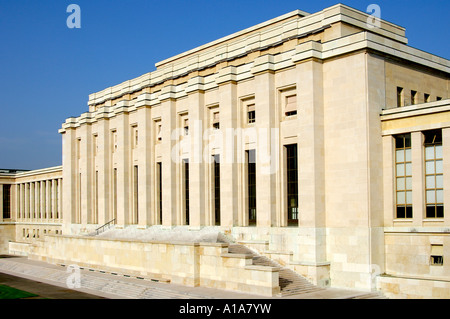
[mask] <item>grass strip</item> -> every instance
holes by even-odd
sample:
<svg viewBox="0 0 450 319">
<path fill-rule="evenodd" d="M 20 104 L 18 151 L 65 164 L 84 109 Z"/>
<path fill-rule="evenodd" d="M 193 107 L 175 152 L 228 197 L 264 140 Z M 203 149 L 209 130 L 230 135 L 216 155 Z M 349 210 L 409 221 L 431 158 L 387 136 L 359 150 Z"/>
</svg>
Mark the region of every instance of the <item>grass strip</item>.
<svg viewBox="0 0 450 319">
<path fill-rule="evenodd" d="M 0 299 L 19 299 L 33 297 L 37 297 L 38 295 L 24 291 L 5 285 L 0 284 Z"/>
</svg>

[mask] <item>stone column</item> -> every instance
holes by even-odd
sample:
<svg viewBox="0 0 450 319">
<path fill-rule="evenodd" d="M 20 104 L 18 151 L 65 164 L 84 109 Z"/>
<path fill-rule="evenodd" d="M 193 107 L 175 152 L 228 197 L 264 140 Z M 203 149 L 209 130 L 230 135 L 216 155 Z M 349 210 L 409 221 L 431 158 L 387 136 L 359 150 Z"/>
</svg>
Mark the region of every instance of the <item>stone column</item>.
<svg viewBox="0 0 450 319">
<path fill-rule="evenodd" d="M 324 148 L 324 117 L 323 94 L 323 78 L 322 61 L 313 59 L 309 59 L 296 65 L 297 83 L 297 92 L 298 152 L 298 175 L 299 225 L 301 229 L 298 241 L 304 245 L 300 256 L 301 260 L 316 263 L 326 262 L 325 203 Z"/>
<path fill-rule="evenodd" d="M 20 218 L 21 214 L 21 204 L 20 197 L 21 193 L 20 189 L 21 185 L 20 184 L 16 184 L 15 187 L 16 188 L 15 195 L 15 203 L 16 201 L 15 208 L 15 216 L 14 220 L 16 221 Z"/>
<path fill-rule="evenodd" d="M 138 160 L 138 226 L 144 228 L 156 223 L 156 220 L 152 220 L 152 185 L 154 185 L 152 173 L 152 169 L 154 166 L 153 146 L 152 121 L 151 114 L 153 109 L 143 101 L 143 105 L 138 107 L 138 142 L 137 149 L 135 150 Z"/>
<path fill-rule="evenodd" d="M 274 72 L 272 69 L 273 55 L 265 55 L 255 60 L 254 78 L 255 86 L 255 113 L 256 119 L 255 124 L 257 136 L 256 157 L 256 192 L 257 226 L 266 226 L 268 227 L 276 225 L 276 217 L 277 187 L 276 178 L 279 171 L 279 163 L 278 159 L 280 147 L 279 132 L 279 119 L 276 112 L 275 103 L 276 94 L 275 89 Z"/>
<path fill-rule="evenodd" d="M 125 106 L 116 116 L 118 149 L 116 154 L 117 158 L 117 225 L 120 227 L 130 224 L 132 211 L 130 197 L 132 193 L 131 190 L 130 178 L 132 175 L 130 160 L 130 135 L 129 116 Z"/>
<path fill-rule="evenodd" d="M 11 208 L 10 217 L 12 221 L 17 221 L 19 206 L 19 202 L 18 195 L 19 193 L 17 184 L 12 184 L 11 187 Z"/>
<path fill-rule="evenodd" d="M 97 138 L 98 146 L 97 160 L 98 166 L 98 224 L 103 225 L 112 219 L 112 208 L 110 204 L 111 200 L 110 188 L 111 184 L 111 172 L 112 168 L 111 163 L 111 134 L 109 124 L 109 120 L 102 118 L 98 120 L 98 140 Z M 64 184 L 67 182 L 63 178 Z"/>
<path fill-rule="evenodd" d="M 92 214 L 92 128 L 90 124 L 81 125 L 79 129 L 81 138 L 81 149 L 79 166 L 81 177 L 81 185 L 80 189 L 81 193 L 81 224 L 85 225 L 91 222 Z M 56 218 L 57 205 L 54 205 L 53 218 Z M 54 194 L 56 194 L 56 183 L 52 180 L 52 186 L 54 189 Z M 56 202 L 56 198 L 52 199 Z"/>
<path fill-rule="evenodd" d="M 207 217 L 206 195 L 209 185 L 206 181 L 206 170 L 208 166 L 203 155 L 203 134 L 207 127 L 207 121 L 205 107 L 203 85 L 203 77 L 197 77 L 192 79 L 188 83 L 188 98 L 189 112 L 188 116 L 189 120 L 189 135 L 184 137 L 188 139 L 190 143 L 189 176 L 189 181 L 190 185 L 189 190 L 190 216 L 190 226 L 195 227 L 202 226 L 210 224 L 209 213 Z"/>
<path fill-rule="evenodd" d="M 237 226 L 239 222 L 238 207 L 239 188 L 238 173 L 238 167 L 236 147 L 237 143 L 236 130 L 239 126 L 239 117 L 237 103 L 237 92 L 236 67 L 230 66 L 220 70 L 216 82 L 219 87 L 219 100 L 220 130 L 222 135 L 222 139 L 220 165 L 221 173 L 220 180 L 221 192 L 220 196 L 221 212 L 221 226 Z"/>
<path fill-rule="evenodd" d="M 173 87 L 169 85 L 163 88 L 162 92 L 159 98 L 161 102 L 160 106 L 161 110 L 162 136 L 162 142 L 161 146 L 162 152 L 162 187 L 163 191 L 162 206 L 163 211 L 162 212 L 163 218 L 162 225 L 167 226 L 174 226 L 180 223 L 177 217 L 177 205 L 179 202 L 177 199 L 177 189 L 179 186 L 177 182 L 179 180 L 177 165 L 178 158 L 172 158 L 172 151 L 175 145 L 176 141 L 172 140 L 171 135 L 176 128 L 176 104 L 174 91 L 172 91 Z"/>
<path fill-rule="evenodd" d="M 63 196 L 66 200 L 63 203 L 63 210 L 64 212 L 63 223 L 68 228 L 63 231 L 66 234 L 70 234 L 70 225 L 76 221 L 77 205 L 77 187 L 77 163 L 75 141 L 76 143 L 75 129 L 68 128 L 62 133 L 63 145 L 63 178 L 64 182 L 63 189 Z M 52 206 L 48 206 L 47 216 L 50 218 L 49 214 Z"/>
<path fill-rule="evenodd" d="M 384 227 L 393 227 L 393 219 L 395 215 L 395 206 L 396 202 L 395 195 L 395 162 L 395 142 L 393 136 L 389 135 L 383 137 L 383 183 L 384 187 L 383 191 L 384 203 Z"/>
</svg>

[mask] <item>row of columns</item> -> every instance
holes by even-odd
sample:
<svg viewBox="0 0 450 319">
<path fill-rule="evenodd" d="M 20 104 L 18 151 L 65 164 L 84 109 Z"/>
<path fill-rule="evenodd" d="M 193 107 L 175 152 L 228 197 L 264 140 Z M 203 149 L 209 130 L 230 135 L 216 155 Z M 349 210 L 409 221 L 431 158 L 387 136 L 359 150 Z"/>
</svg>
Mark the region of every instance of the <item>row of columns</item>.
<svg viewBox="0 0 450 319">
<path fill-rule="evenodd" d="M 15 202 L 17 218 L 18 221 L 41 221 L 60 220 L 62 217 L 62 181 L 61 177 L 56 179 L 51 179 L 38 181 L 19 183 L 15 185 L 16 191 Z"/>
</svg>

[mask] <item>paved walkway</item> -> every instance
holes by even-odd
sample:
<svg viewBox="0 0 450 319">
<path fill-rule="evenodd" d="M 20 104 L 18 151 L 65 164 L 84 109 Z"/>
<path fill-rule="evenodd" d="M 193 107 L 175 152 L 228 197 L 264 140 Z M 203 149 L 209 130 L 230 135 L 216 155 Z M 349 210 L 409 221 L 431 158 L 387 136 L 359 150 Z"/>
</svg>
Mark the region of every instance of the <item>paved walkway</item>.
<svg viewBox="0 0 450 319">
<path fill-rule="evenodd" d="M 37 294 L 41 297 L 55 299 L 96 299 L 100 298 L 115 299 L 342 299 L 363 297 L 367 292 L 337 289 L 327 289 L 316 292 L 293 295 L 286 297 L 279 297 L 267 298 L 262 296 L 203 287 L 190 287 L 169 283 L 155 282 L 147 280 L 84 269 L 80 269 L 79 276 L 79 288 L 69 289 L 69 285 L 74 283 L 73 279 L 75 273 L 62 266 L 29 260 L 25 257 L 1 256 L 7 258 L 0 258 L 0 283 L 19 289 Z"/>
</svg>

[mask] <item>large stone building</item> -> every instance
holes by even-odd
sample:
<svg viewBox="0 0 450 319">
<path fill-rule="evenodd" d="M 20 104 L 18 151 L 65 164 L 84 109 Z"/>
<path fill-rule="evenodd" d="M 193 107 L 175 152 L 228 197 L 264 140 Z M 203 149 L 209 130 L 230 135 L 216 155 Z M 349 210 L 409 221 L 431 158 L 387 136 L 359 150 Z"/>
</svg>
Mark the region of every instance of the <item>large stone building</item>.
<svg viewBox="0 0 450 319">
<path fill-rule="evenodd" d="M 450 298 L 450 215 L 444 207 L 450 207 L 450 116 L 449 85 L 450 64 L 448 60 L 408 46 L 404 28 L 383 20 L 374 21 L 365 13 L 340 4 L 310 15 L 297 10 L 157 63 L 156 70 L 89 96 L 89 110 L 78 117 L 67 118 L 60 131 L 63 142 L 62 167 L 30 172 L 0 174 L 6 206 L 1 222 L 2 252 L 21 252 L 33 258 L 61 263 L 76 262 L 94 267 L 127 268 L 141 274 L 156 273 L 187 284 L 213 286 L 245 290 L 242 283 L 227 286 L 224 281 L 233 281 L 232 276 L 215 264 L 208 269 L 206 254 L 216 250 L 219 260 L 225 246 L 186 246 L 195 263 L 172 256 L 160 264 L 138 254 L 147 248 L 130 246 L 143 243 L 85 236 L 102 225 L 113 222 L 115 229 L 168 230 L 181 226 L 192 232 L 207 227 L 218 230 L 231 239 L 251 247 L 301 274 L 318 286 L 381 290 L 389 297 Z M 248 261 L 244 261 L 241 276 L 252 278 L 259 269 L 249 267 Z M 276 292 L 276 268 L 267 272 L 272 286 L 264 294 Z M 118 259 L 127 250 L 127 265 Z M 175 261 L 186 268 L 175 269 Z"/>
</svg>

